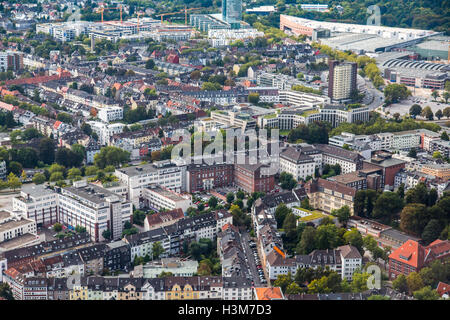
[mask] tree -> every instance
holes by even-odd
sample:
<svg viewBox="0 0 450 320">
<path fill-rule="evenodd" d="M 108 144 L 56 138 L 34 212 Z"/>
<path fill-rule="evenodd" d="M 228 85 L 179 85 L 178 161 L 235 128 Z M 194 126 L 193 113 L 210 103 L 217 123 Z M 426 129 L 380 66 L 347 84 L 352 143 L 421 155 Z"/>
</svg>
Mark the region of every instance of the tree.
<svg viewBox="0 0 450 320">
<path fill-rule="evenodd" d="M 302 292 L 302 290 L 299 285 L 295 282 L 293 282 L 287 286 L 285 294 L 298 294 Z"/>
<path fill-rule="evenodd" d="M 387 296 L 379 295 L 371 295 L 371 296 L 366 299 L 369 300 L 389 300 L 391 299 Z"/>
<path fill-rule="evenodd" d="M 49 180 L 51 182 L 56 182 L 62 180 L 64 180 L 64 176 L 62 172 L 55 172 L 51 174 Z"/>
<path fill-rule="evenodd" d="M 325 249 L 331 249 L 336 247 L 338 243 L 339 238 L 338 235 L 338 228 L 333 224 L 327 224 L 325 225 L 321 225 L 317 228 L 316 243 L 317 247 L 316 249 L 324 250 Z"/>
<path fill-rule="evenodd" d="M 55 223 L 53 226 L 53 230 L 56 232 L 58 232 L 62 231 L 62 225 L 59 223 Z"/>
<path fill-rule="evenodd" d="M 155 67 L 155 63 L 153 59 L 149 59 L 146 61 L 145 68 L 148 69 L 153 69 Z"/>
<path fill-rule="evenodd" d="M 428 193 L 426 185 L 422 182 L 419 182 L 414 188 L 409 189 L 406 193 L 405 199 L 406 203 L 419 203 L 427 205 L 428 201 Z"/>
<path fill-rule="evenodd" d="M 108 228 L 106 231 L 105 229 L 102 233 L 102 235 L 104 239 L 109 239 L 107 240 L 111 239 L 111 232 Z"/>
<path fill-rule="evenodd" d="M 14 300 L 13 294 L 11 289 L 8 283 L 4 282 L 2 283 L 0 283 L 0 297 L 5 299 L 8 300 Z"/>
<path fill-rule="evenodd" d="M 316 238 L 317 232 L 315 228 L 310 226 L 306 226 L 301 235 L 301 237 L 296 250 L 298 254 L 307 254 L 311 253 L 315 248 L 316 250 Z"/>
<path fill-rule="evenodd" d="M 428 106 L 427 106 L 422 110 L 421 115 L 427 119 L 428 120 L 433 120 L 433 113 L 430 107 Z"/>
<path fill-rule="evenodd" d="M 437 239 L 442 231 L 443 227 L 440 221 L 436 219 L 431 219 L 427 224 L 422 233 L 422 238 L 426 243 L 430 243 Z"/>
<path fill-rule="evenodd" d="M 218 199 L 214 196 L 212 196 L 208 201 L 208 206 L 213 209 L 216 208 L 216 207 L 218 203 Z"/>
<path fill-rule="evenodd" d="M 260 95 L 257 93 L 250 93 L 248 96 L 248 101 L 253 104 L 258 104 L 258 103 L 260 99 Z"/>
<path fill-rule="evenodd" d="M 395 84 L 389 84 L 385 87 L 384 91 L 385 99 L 386 100 L 388 104 L 395 103 L 396 103 L 407 98 L 411 93 L 404 84 L 397 84 L 393 83 Z"/>
<path fill-rule="evenodd" d="M 450 92 L 446 91 L 444 91 L 443 96 L 443 97 L 445 101 L 445 103 L 448 103 L 448 101 L 450 98 Z"/>
<path fill-rule="evenodd" d="M 75 230 L 76 232 L 82 234 L 80 233 L 84 233 L 86 232 L 86 228 L 82 226 L 78 225 L 75 227 Z"/>
<path fill-rule="evenodd" d="M 415 272 L 411 272 L 406 278 L 408 288 L 411 293 L 421 289 L 424 287 L 423 281 L 419 273 Z"/>
<path fill-rule="evenodd" d="M 282 172 L 280 175 L 280 180 L 281 188 L 285 189 L 286 190 L 291 190 L 295 188 L 297 184 L 297 182 L 293 177 L 293 175 L 285 172 Z"/>
<path fill-rule="evenodd" d="M 72 180 L 75 179 L 81 178 L 81 170 L 77 168 L 72 168 L 70 169 L 69 169 L 67 174 L 67 178 Z"/>
<path fill-rule="evenodd" d="M 363 250 L 364 242 L 362 236 L 357 229 L 354 228 L 349 231 L 345 232 L 344 237 L 346 243 L 355 247 L 356 247 L 361 254 L 362 256 L 364 253 L 364 248 Z"/>
<path fill-rule="evenodd" d="M 422 110 L 421 106 L 417 104 L 413 104 L 409 110 L 410 115 L 414 118 L 419 115 L 421 114 Z"/>
<path fill-rule="evenodd" d="M 57 117 L 57 121 L 58 120 L 65 123 L 71 124 L 73 120 L 71 115 L 67 113 L 61 112 L 62 113 L 58 113 Z"/>
<path fill-rule="evenodd" d="M 9 172 L 14 174 L 18 176 L 22 173 L 23 169 L 22 164 L 16 161 L 11 161 L 9 164 Z"/>
<path fill-rule="evenodd" d="M 276 287 L 280 287 L 283 292 L 286 292 L 287 287 L 292 283 L 292 276 L 290 272 L 287 274 L 283 274 L 278 276 L 276 280 L 273 282 L 273 286 Z"/>
<path fill-rule="evenodd" d="M 46 180 L 46 176 L 43 174 L 39 172 L 34 175 L 32 180 L 33 182 L 34 183 L 38 185 L 39 184 L 43 184 Z"/>
<path fill-rule="evenodd" d="M 22 184 L 20 180 L 15 174 L 11 172 L 8 176 L 8 181 L 7 179 L 8 187 L 10 188 L 14 190 L 14 191 L 19 188 L 20 188 Z"/>
<path fill-rule="evenodd" d="M 372 215 L 374 219 L 379 219 L 387 223 L 391 221 L 394 217 L 403 207 L 403 200 L 399 197 L 397 193 L 391 192 L 385 192 L 379 196 L 375 203 Z"/>
<path fill-rule="evenodd" d="M 117 147 L 112 146 L 102 147 L 99 153 L 94 156 L 94 164 L 98 167 L 102 169 L 109 165 L 113 165 L 117 167 L 118 166 L 129 161 L 130 157 L 130 153 L 121 149 Z"/>
<path fill-rule="evenodd" d="M 437 90 L 433 90 L 431 94 L 431 95 L 433 98 L 435 102 L 439 96 L 440 98 L 440 95 L 438 91 Z"/>
<path fill-rule="evenodd" d="M 394 289 L 399 292 L 406 293 L 408 290 L 408 286 L 406 276 L 402 274 L 399 274 L 396 279 L 393 280 L 392 284 Z"/>
<path fill-rule="evenodd" d="M 397 190 L 397 195 L 398 193 L 399 198 L 403 199 L 405 195 L 405 188 L 404 190 L 405 186 L 404 183 L 401 183 Z"/>
<path fill-rule="evenodd" d="M 319 279 L 314 279 L 308 286 L 308 293 L 312 294 L 323 293 L 329 293 L 332 291 L 331 290 L 327 285 L 327 280 L 328 280 L 326 276 L 324 276 Z"/>
<path fill-rule="evenodd" d="M 284 221 L 286 217 L 291 211 L 284 203 L 280 203 L 277 207 L 275 211 L 275 218 L 277 222 L 277 225 L 280 229 L 282 225 L 283 226 Z"/>
<path fill-rule="evenodd" d="M 409 151 L 407 156 L 413 158 L 417 158 L 417 152 L 416 148 L 411 148 Z"/>
<path fill-rule="evenodd" d="M 49 138 L 45 138 L 40 141 L 39 148 L 39 152 L 38 157 L 39 155 L 39 160 L 43 161 L 46 164 L 51 164 L 54 162 L 55 158 L 55 145 L 53 140 Z"/>
<path fill-rule="evenodd" d="M 410 203 L 405 206 L 402 211 L 400 217 L 400 228 L 405 232 L 414 234 L 419 236 L 422 232 L 422 228 L 425 226 L 423 222 L 425 221 L 427 214 L 427 210 L 425 204 L 415 203 Z"/>
<path fill-rule="evenodd" d="M 365 291 L 368 289 L 367 286 L 368 280 L 370 276 L 368 273 L 361 273 L 355 272 L 352 277 L 352 281 L 350 285 L 352 292 L 357 293 Z"/>
<path fill-rule="evenodd" d="M 441 139 L 445 141 L 449 141 L 449 137 L 446 131 L 443 131 L 440 137 Z"/>
<path fill-rule="evenodd" d="M 435 115 L 438 119 L 439 120 L 443 117 L 443 113 L 441 109 L 440 109 L 436 111 Z"/>
<path fill-rule="evenodd" d="M 429 285 L 418 290 L 413 293 L 415 299 L 420 300 L 439 300 L 440 297 L 436 290 L 433 290 Z"/>
<path fill-rule="evenodd" d="M 154 242 L 152 246 L 152 253 L 153 259 L 159 259 L 160 255 L 165 251 L 162 245 L 159 241 L 155 242 Z"/>
<path fill-rule="evenodd" d="M 226 195 L 226 200 L 228 203 L 232 203 L 234 201 L 235 197 L 234 193 L 230 192 Z"/>
<path fill-rule="evenodd" d="M 339 222 L 344 224 L 347 222 L 351 215 L 350 208 L 346 205 L 339 209 L 335 210 L 332 211 L 332 215 L 337 217 Z"/>
</svg>

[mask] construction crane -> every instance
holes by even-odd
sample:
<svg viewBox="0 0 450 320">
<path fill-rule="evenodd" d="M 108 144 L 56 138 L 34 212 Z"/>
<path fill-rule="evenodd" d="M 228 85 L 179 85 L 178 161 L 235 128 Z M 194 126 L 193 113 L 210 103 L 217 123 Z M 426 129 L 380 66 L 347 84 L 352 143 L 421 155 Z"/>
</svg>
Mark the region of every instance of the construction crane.
<svg viewBox="0 0 450 320">
<path fill-rule="evenodd" d="M 161 19 L 161 25 L 164 21 L 163 20 L 164 16 L 171 15 L 173 15 L 183 13 L 185 14 L 185 24 L 187 24 L 187 17 L 188 11 L 202 9 L 204 9 L 204 7 L 195 8 L 191 8 L 187 9 L 186 5 L 185 7 L 182 11 L 167 13 L 161 14 L 156 16 L 159 17 L 160 15 Z"/>
<path fill-rule="evenodd" d="M 120 10 L 120 21 L 122 24 L 122 5 L 117 6 L 119 7 L 109 8 L 103 8 L 105 7 L 98 8 L 94 11 L 97 13 L 101 13 L 101 23 L 104 23 L 104 15 L 103 15 L 105 10 Z"/>
</svg>

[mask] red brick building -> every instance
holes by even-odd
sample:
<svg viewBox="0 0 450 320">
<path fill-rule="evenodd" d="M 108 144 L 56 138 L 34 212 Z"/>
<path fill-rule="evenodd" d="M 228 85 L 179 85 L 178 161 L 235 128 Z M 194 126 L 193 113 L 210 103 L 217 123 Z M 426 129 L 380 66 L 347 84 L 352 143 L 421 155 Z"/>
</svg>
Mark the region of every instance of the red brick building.
<svg viewBox="0 0 450 320">
<path fill-rule="evenodd" d="M 392 158 L 392 154 L 387 152 L 380 151 L 374 154 L 371 159 L 366 161 L 368 163 L 374 167 L 381 169 L 382 175 L 382 188 L 389 186 L 392 190 L 394 186 L 395 175 L 402 169 L 405 168 L 406 161 L 400 160 L 401 159 Z"/>
<path fill-rule="evenodd" d="M 187 171 L 187 191 L 191 193 L 195 192 L 199 192 L 219 187 L 227 186 L 232 184 L 234 180 L 233 169 L 233 165 L 224 163 L 225 164 L 215 164 L 211 165 L 205 163 L 201 164 L 192 164 L 188 166 Z"/>
<path fill-rule="evenodd" d="M 274 189 L 275 183 L 274 175 L 265 175 L 262 169 L 270 167 L 268 165 L 260 164 L 256 164 L 252 165 L 248 164 L 236 164 L 234 170 L 234 181 L 236 186 L 241 189 L 245 191 L 250 193 L 255 192 L 264 192 L 268 193 Z"/>
<path fill-rule="evenodd" d="M 389 275 L 390 279 L 395 279 L 398 275 L 402 274 L 406 276 L 412 272 L 419 272 L 424 267 L 428 265 L 435 260 L 439 260 L 443 261 L 450 258 L 450 240 L 443 241 L 438 239 L 425 247 L 418 243 L 417 241 L 409 240 L 389 255 Z"/>
</svg>

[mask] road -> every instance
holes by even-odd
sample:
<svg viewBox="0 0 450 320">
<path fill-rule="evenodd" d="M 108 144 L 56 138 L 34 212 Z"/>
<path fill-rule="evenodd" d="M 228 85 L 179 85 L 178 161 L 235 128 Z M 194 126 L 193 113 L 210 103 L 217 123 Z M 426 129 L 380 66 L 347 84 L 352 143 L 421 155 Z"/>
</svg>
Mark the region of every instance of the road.
<svg viewBox="0 0 450 320">
<path fill-rule="evenodd" d="M 368 101 L 364 101 L 369 108 L 370 112 L 381 106 L 384 102 L 384 96 L 383 92 L 380 91 L 375 88 L 372 83 L 369 79 L 365 79 L 367 88 L 367 97 Z"/>
<path fill-rule="evenodd" d="M 251 249 L 249 245 L 250 243 L 250 238 L 249 233 L 245 231 L 241 231 L 242 240 L 244 252 L 247 258 L 247 264 L 250 270 L 251 275 L 254 282 L 254 286 L 266 286 L 262 284 L 261 283 L 258 271 L 257 272 L 256 264 L 252 249 Z"/>
</svg>

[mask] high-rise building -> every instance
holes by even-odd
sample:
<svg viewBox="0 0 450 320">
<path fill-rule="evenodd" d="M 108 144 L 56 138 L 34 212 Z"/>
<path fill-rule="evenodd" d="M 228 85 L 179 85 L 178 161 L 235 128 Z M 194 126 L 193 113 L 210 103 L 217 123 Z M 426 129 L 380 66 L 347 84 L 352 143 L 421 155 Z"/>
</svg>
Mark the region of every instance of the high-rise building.
<svg viewBox="0 0 450 320">
<path fill-rule="evenodd" d="M 234 22 L 238 22 L 242 20 L 242 0 L 222 0 L 222 12 L 223 20 L 230 23 Z"/>
<path fill-rule="evenodd" d="M 0 71 L 5 72 L 8 70 L 17 71 L 21 69 L 23 69 L 23 53 L 21 52 L 8 51 L 4 52 L 0 52 Z"/>
<path fill-rule="evenodd" d="M 332 101 L 344 101 L 349 99 L 351 95 L 352 91 L 356 90 L 357 86 L 357 64 L 349 62 L 340 62 L 332 59 L 329 63 L 329 80 L 328 95 Z"/>
</svg>

